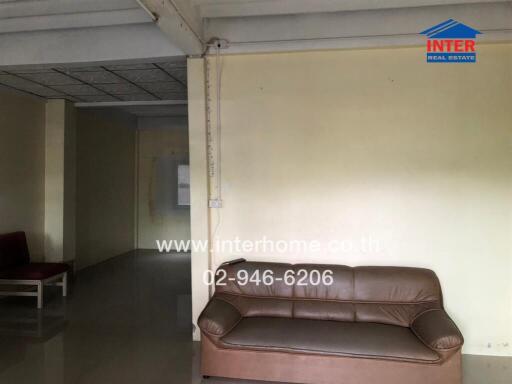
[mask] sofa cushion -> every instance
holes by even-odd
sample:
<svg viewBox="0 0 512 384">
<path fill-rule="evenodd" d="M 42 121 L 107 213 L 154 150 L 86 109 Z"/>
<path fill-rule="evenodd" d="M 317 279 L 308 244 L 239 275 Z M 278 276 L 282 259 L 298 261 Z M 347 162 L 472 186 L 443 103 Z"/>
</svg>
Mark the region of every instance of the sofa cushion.
<svg viewBox="0 0 512 384">
<path fill-rule="evenodd" d="M 238 308 L 243 317 L 283 317 L 319 320 L 331 320 L 380 323 L 408 327 L 419 314 L 428 309 L 442 309 L 442 296 L 439 282 L 434 272 L 428 269 L 403 267 L 352 267 L 337 265 L 268 263 L 262 262 L 241 262 L 223 265 L 218 269 L 226 271 L 217 275 L 224 277 L 216 282 L 215 293 Z M 258 272 L 260 277 L 267 271 L 273 272 L 274 283 L 269 285 L 252 280 L 241 282 L 238 276 L 243 271 L 248 277 Z M 307 279 L 300 284 L 301 276 L 313 277 L 313 271 L 322 275 L 327 271 L 332 272 L 332 284 L 310 284 Z M 286 271 L 291 271 L 296 278 L 291 285 L 286 284 Z"/>
<path fill-rule="evenodd" d="M 0 271 L 0 279 L 27 280 L 43 280 L 48 278 L 68 271 L 69 267 L 67 264 L 61 263 L 32 263 L 7 269 Z"/>
<path fill-rule="evenodd" d="M 300 319 L 260 317 L 242 319 L 235 328 L 220 340 L 224 347 L 273 350 L 288 352 L 350 356 L 399 360 L 418 361 L 426 363 L 433 363 L 439 360 L 440 356 L 421 342 L 409 328 L 383 324 Z"/>
</svg>

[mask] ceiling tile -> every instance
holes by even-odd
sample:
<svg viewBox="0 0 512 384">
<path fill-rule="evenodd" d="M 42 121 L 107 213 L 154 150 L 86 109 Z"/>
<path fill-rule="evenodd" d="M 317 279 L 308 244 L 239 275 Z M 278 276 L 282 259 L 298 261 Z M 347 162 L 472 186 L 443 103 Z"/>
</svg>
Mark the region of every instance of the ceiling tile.
<svg viewBox="0 0 512 384">
<path fill-rule="evenodd" d="M 64 72 L 96 72 L 105 70 L 102 67 L 98 66 L 79 66 L 75 67 L 62 67 L 56 68 Z"/>
<path fill-rule="evenodd" d="M 145 94 L 117 95 L 124 101 L 152 101 L 159 100 L 159 99 L 147 93 Z"/>
<path fill-rule="evenodd" d="M 79 102 L 81 101 L 79 98 L 67 95 L 63 95 L 59 96 L 50 96 L 46 98 L 51 99 L 65 99 L 72 102 Z"/>
<path fill-rule="evenodd" d="M 186 83 L 187 79 L 187 69 L 186 62 L 165 62 L 163 63 L 155 63 L 155 66 L 156 65 L 167 72 L 168 74 L 184 83 Z"/>
<path fill-rule="evenodd" d="M 16 74 L 21 74 L 40 73 L 50 73 L 55 72 L 51 69 L 53 68 L 43 67 L 45 68 L 41 67 L 40 68 L 20 69 L 13 69 L 8 71 L 8 72 Z"/>
<path fill-rule="evenodd" d="M 187 95 L 186 89 L 187 65 L 186 59 L 182 58 L 154 63 L 132 63 L 107 65 L 103 66 L 98 65 L 60 66 L 53 67 L 45 66 L 35 66 L 12 68 L 7 71 L 0 71 L 0 84 L 47 98 L 65 98 L 71 101 L 114 101 L 118 100 L 135 101 L 149 101 L 162 99 L 179 100 L 186 99 Z"/>
<path fill-rule="evenodd" d="M 66 95 L 50 89 L 43 86 L 34 85 L 33 87 L 28 87 L 22 90 L 32 93 L 33 93 L 42 97 L 66 98 Z"/>
<path fill-rule="evenodd" d="M 78 97 L 83 101 L 86 102 L 102 102 L 119 101 L 119 100 L 111 96 L 107 95 L 82 95 Z"/>
<path fill-rule="evenodd" d="M 151 63 L 133 63 L 135 64 L 117 65 L 109 65 L 104 67 L 112 71 L 125 70 L 148 69 L 153 69 L 156 67 Z"/>
<path fill-rule="evenodd" d="M 154 64 L 165 69 L 178 68 L 187 68 L 187 61 L 185 60 L 180 60 L 176 61 L 171 61 L 161 62 L 157 62 Z"/>
<path fill-rule="evenodd" d="M 88 95 L 105 95 L 102 91 L 88 85 L 62 85 L 52 87 L 64 93 L 75 96 Z"/>
<path fill-rule="evenodd" d="M 59 73 L 54 72 L 48 73 L 19 74 L 19 76 L 32 81 L 45 85 L 63 85 L 80 84 L 81 82 Z"/>
<path fill-rule="evenodd" d="M 157 96 L 164 100 L 187 100 L 187 93 L 185 92 L 160 92 L 155 94 Z"/>
<path fill-rule="evenodd" d="M 173 82 L 152 82 L 148 83 L 144 82 L 138 83 L 138 85 L 151 92 L 181 92 L 185 90 L 185 88 L 182 84 L 175 81 L 171 81 Z"/>
<path fill-rule="evenodd" d="M 145 70 L 130 70 L 116 71 L 116 73 L 129 80 L 136 83 L 143 82 L 171 81 L 173 80 L 168 74 L 163 71 L 159 69 L 149 69 Z"/>
<path fill-rule="evenodd" d="M 0 75 L 0 83 L 10 87 L 18 89 L 18 90 L 36 94 L 42 96 L 61 96 L 62 93 L 46 87 L 24 79 L 8 74 L 10 75 Z"/>
<path fill-rule="evenodd" d="M 97 84 L 96 86 L 106 92 L 112 94 L 116 95 L 129 94 L 137 94 L 144 93 L 144 90 L 127 82 L 122 84 Z"/>
<path fill-rule="evenodd" d="M 70 72 L 70 75 L 86 83 L 93 84 L 104 84 L 117 83 L 121 83 L 124 81 L 114 74 L 106 71 L 85 71 L 83 72 Z"/>
<path fill-rule="evenodd" d="M 187 70 L 185 69 L 169 69 L 165 71 L 169 72 L 167 73 L 176 79 L 181 81 L 181 82 L 186 84 L 187 80 Z"/>
</svg>

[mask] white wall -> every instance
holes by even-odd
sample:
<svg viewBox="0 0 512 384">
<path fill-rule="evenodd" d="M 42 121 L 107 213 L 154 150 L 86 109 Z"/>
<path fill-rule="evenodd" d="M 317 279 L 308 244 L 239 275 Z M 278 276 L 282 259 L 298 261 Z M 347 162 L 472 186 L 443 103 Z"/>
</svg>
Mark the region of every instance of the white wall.
<svg viewBox="0 0 512 384">
<path fill-rule="evenodd" d="M 135 136 L 137 125 L 137 119 L 132 115 L 112 110 L 95 111 L 91 110 L 79 110 L 77 114 L 77 166 L 76 170 L 77 182 L 76 221 L 76 265 L 79 269 L 95 264 L 133 249 L 134 239 L 135 191 Z"/>
<path fill-rule="evenodd" d="M 139 119 L 138 146 L 138 247 L 153 249 L 157 248 L 156 240 L 190 240 L 190 207 L 177 207 L 177 164 L 188 164 L 188 155 L 189 151 L 187 117 L 152 117 Z"/>
<path fill-rule="evenodd" d="M 32 259 L 42 261 L 44 253 L 44 211 L 45 203 L 44 199 L 45 155 L 45 101 L 41 99 L 0 88 L 0 233 L 4 233 L 21 230 L 26 232 Z"/>
<path fill-rule="evenodd" d="M 220 239 L 259 239 L 264 235 L 276 240 L 319 240 L 322 247 L 337 238 L 355 244 L 368 237 L 380 242 L 382 249 L 309 253 L 259 254 L 231 254 L 227 252 L 214 255 L 213 268 L 228 259 L 243 256 L 251 259 L 293 262 L 324 262 L 353 265 L 404 265 L 433 268 L 441 279 L 447 309 L 461 329 L 466 339 L 464 353 L 512 355 L 512 130 L 512 45 L 479 45 L 477 64 L 461 65 L 426 64 L 424 48 L 375 49 L 256 55 L 224 56 L 222 92 L 222 169 L 223 207 L 220 211 L 221 222 L 217 234 Z M 206 201 L 204 162 L 204 124 L 198 117 L 190 122 L 192 174 L 200 179 L 192 184 L 192 197 Z M 201 283 L 205 254 L 193 255 L 193 292 L 195 317 L 204 304 L 208 289 Z M 192 213 L 192 232 L 208 223 L 208 211 Z M 188 68 L 191 74 L 201 80 L 201 61 L 193 60 Z M 189 112 L 200 113 L 202 100 L 191 98 Z M 189 77 L 189 85 L 200 93 L 200 87 Z"/>
</svg>

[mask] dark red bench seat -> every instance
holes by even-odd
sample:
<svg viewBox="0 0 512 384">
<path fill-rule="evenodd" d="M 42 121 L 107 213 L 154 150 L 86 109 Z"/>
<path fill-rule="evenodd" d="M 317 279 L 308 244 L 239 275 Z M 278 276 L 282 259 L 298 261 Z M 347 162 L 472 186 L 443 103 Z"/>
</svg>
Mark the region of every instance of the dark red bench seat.
<svg viewBox="0 0 512 384">
<path fill-rule="evenodd" d="M 63 296 L 67 295 L 67 273 L 70 267 L 64 263 L 31 263 L 26 237 L 25 233 L 21 231 L 0 235 L 0 285 L 33 285 L 37 287 L 37 293 L 14 291 L 1 291 L 0 294 L 4 295 L 31 296 L 37 296 L 38 300 L 38 308 L 42 308 L 43 288 L 44 284 L 55 283 L 63 287 Z"/>
<path fill-rule="evenodd" d="M 32 263 L 24 265 L 10 268 L 6 270 L 0 270 L 0 279 L 30 280 L 43 280 L 59 274 L 64 273 L 68 271 L 68 265 L 61 263 Z"/>
</svg>

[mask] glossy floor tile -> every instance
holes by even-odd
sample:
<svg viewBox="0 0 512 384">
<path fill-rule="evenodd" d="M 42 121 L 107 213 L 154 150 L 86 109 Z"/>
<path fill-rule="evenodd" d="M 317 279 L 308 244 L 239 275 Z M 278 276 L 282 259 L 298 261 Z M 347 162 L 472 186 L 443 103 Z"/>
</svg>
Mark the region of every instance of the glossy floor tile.
<svg viewBox="0 0 512 384">
<path fill-rule="evenodd" d="M 165 383 L 196 384 L 213 384 L 256 383 L 248 381 L 213 378 L 204 381 L 199 373 L 199 344 L 191 342 L 190 254 L 162 254 L 140 250 L 114 258 L 78 273 L 68 298 L 61 298 L 59 288 L 49 287 L 45 293 L 45 308 L 41 311 L 35 309 L 35 298 L 8 298 L 0 300 L 0 384 L 105 384 L 124 383 L 158 384 Z M 475 356 L 464 356 L 464 384 L 512 384 L 512 358 L 498 358 Z"/>
<path fill-rule="evenodd" d="M 31 383 L 51 383 L 55 384 L 80 383 L 152 383 L 191 382 L 191 374 L 194 351 L 191 337 L 190 258 L 188 254 L 160 254 L 150 251 L 138 251 L 112 259 L 78 273 L 69 297 L 65 299 L 60 296 L 60 288 L 48 287 L 45 293 L 45 308 L 41 311 L 36 310 L 34 298 L 7 298 L 0 301 L 0 383 L 18 384 Z"/>
</svg>

